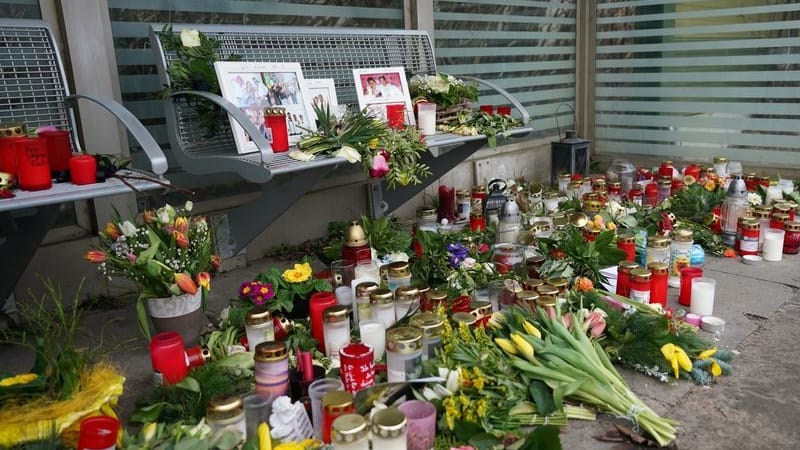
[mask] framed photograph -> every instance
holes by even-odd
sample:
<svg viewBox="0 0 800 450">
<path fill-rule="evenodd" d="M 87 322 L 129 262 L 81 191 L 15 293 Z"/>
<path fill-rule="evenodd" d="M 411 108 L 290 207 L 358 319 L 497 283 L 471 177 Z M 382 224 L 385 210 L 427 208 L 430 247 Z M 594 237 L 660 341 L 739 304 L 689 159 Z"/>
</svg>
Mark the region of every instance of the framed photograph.
<svg viewBox="0 0 800 450">
<path fill-rule="evenodd" d="M 313 110 L 301 68 L 299 63 L 228 62 L 215 62 L 214 64 L 223 97 L 232 102 L 246 113 L 256 127 L 263 132 L 265 137 L 271 141 L 271 134 L 264 124 L 264 111 L 266 107 L 279 106 L 286 109 L 286 119 L 290 145 L 294 145 L 306 133 L 303 128 L 315 130 L 315 124 Z M 256 152 L 257 148 L 249 136 L 232 118 L 231 121 L 232 130 L 239 154 Z"/>
<path fill-rule="evenodd" d="M 323 106 L 328 105 L 331 111 L 334 112 L 338 110 L 338 103 L 334 81 L 333 79 L 306 79 L 305 81 L 308 92 L 310 96 L 310 101 L 311 105 Z"/>
<path fill-rule="evenodd" d="M 366 108 L 369 114 L 378 118 L 383 121 L 387 121 L 387 105 L 403 105 L 405 114 L 405 123 L 412 126 L 416 125 L 404 67 L 391 67 L 386 68 L 353 69 L 355 83 L 360 109 Z"/>
</svg>

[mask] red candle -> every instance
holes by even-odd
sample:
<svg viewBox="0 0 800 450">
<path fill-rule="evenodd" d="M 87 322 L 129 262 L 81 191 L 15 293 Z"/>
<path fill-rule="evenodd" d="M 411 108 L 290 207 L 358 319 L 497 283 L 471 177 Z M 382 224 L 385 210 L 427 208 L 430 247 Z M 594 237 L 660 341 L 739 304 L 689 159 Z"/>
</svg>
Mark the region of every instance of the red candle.
<svg viewBox="0 0 800 450">
<path fill-rule="evenodd" d="M 687 307 L 691 305 L 691 286 L 693 278 L 701 277 L 704 271 L 700 268 L 694 267 L 685 267 L 680 270 L 680 281 L 679 304 Z"/>
<path fill-rule="evenodd" d="M 498 115 L 507 116 L 511 116 L 511 110 L 510 106 L 506 105 L 502 105 L 497 107 L 497 113 Z"/>
<path fill-rule="evenodd" d="M 484 112 L 491 115 L 494 114 L 494 106 L 492 105 L 480 105 L 480 111 Z"/>
<path fill-rule="evenodd" d="M 265 109 L 264 120 L 264 126 L 270 130 L 271 139 L 269 139 L 274 153 L 285 152 L 289 150 L 288 131 L 286 112 L 285 108 L 275 107 Z"/>
<path fill-rule="evenodd" d="M 650 183 L 645 186 L 644 200 L 645 204 L 652 206 L 656 206 L 658 203 L 658 185 L 655 183 Z"/>
<path fill-rule="evenodd" d="M 484 231 L 486 227 L 484 217 L 481 215 L 470 215 L 470 228 L 472 232 Z"/>
<path fill-rule="evenodd" d="M 317 292 L 311 295 L 309 302 L 311 333 L 318 343 L 318 348 L 321 352 L 325 353 L 323 326 L 323 312 L 327 307 L 336 306 L 336 299 L 334 293 L 327 291 L 323 292 Z"/>
<path fill-rule="evenodd" d="M 656 303 L 660 304 L 664 307 L 666 307 L 668 282 L 668 264 L 661 262 L 652 262 L 647 266 L 651 271 L 652 275 L 650 291 L 650 303 Z"/>
<path fill-rule="evenodd" d="M 630 296 L 630 274 L 631 270 L 638 268 L 638 264 L 628 261 L 623 261 L 618 265 L 617 274 L 616 294 L 626 297 Z"/>
<path fill-rule="evenodd" d="M 96 416 L 83 419 L 80 423 L 80 427 L 77 450 L 102 450 L 115 449 L 120 427 L 120 423 L 118 419 L 108 416 Z"/>
<path fill-rule="evenodd" d="M 0 137 L 0 171 L 16 175 L 17 173 L 17 165 L 16 148 L 18 143 L 28 139 L 23 136 L 14 136 L 12 137 Z"/>
<path fill-rule="evenodd" d="M 387 122 L 388 126 L 394 129 L 401 129 L 405 127 L 405 104 L 390 104 L 386 106 L 386 112 Z"/>
<path fill-rule="evenodd" d="M 354 394 L 363 389 L 373 386 L 375 383 L 374 349 L 370 346 L 362 343 L 352 343 L 339 350 L 340 362 L 340 374 L 345 390 Z"/>
<path fill-rule="evenodd" d="M 692 164 L 686 167 L 684 172 L 686 177 L 687 176 L 692 176 L 696 182 L 700 179 L 700 168 L 697 166 Z"/>
<path fill-rule="evenodd" d="M 51 131 L 43 131 L 37 134 L 39 137 L 45 140 L 47 149 L 50 166 L 52 172 L 60 172 L 69 170 L 70 160 L 72 156 L 72 151 L 70 137 L 70 132 L 62 130 L 55 130 Z"/>
<path fill-rule="evenodd" d="M 84 185 L 96 183 L 97 167 L 97 163 L 94 156 L 83 154 L 82 154 L 71 157 L 69 163 L 70 175 L 72 183 L 78 185 Z"/>
<path fill-rule="evenodd" d="M 19 184 L 21 189 L 32 191 L 49 189 L 52 185 L 52 181 L 51 177 L 47 151 L 44 140 L 36 138 L 26 138 L 17 142 L 16 149 L 16 154 Z"/>
<path fill-rule="evenodd" d="M 634 261 L 635 259 L 636 248 L 635 247 L 635 237 L 632 235 L 623 235 L 618 237 L 617 248 L 623 250 L 626 254 L 625 261 Z"/>
<path fill-rule="evenodd" d="M 188 369 L 183 341 L 180 335 L 176 332 L 166 332 L 160 333 L 152 337 L 150 344 L 150 353 L 156 384 L 175 384 L 185 378 L 188 373 Z"/>
<path fill-rule="evenodd" d="M 455 188 L 452 186 L 440 185 L 438 189 L 438 197 L 439 201 L 438 208 L 438 220 L 440 221 L 446 218 L 450 223 L 454 222 L 455 216 Z"/>
</svg>

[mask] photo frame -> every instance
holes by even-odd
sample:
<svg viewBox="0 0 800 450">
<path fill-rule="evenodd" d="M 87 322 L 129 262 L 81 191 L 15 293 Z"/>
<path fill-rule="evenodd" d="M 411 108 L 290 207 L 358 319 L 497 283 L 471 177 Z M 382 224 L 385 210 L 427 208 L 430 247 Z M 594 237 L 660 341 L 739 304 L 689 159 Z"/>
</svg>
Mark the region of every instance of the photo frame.
<svg viewBox="0 0 800 450">
<path fill-rule="evenodd" d="M 287 127 L 290 145 L 296 144 L 306 132 L 302 128 L 316 130 L 314 115 L 304 77 L 299 63 L 235 62 L 215 62 L 214 66 L 219 82 L 222 96 L 233 103 L 249 116 L 255 126 L 262 131 L 267 139 L 271 142 L 271 134 L 269 129 L 265 127 L 263 115 L 265 108 L 273 106 L 285 107 L 287 114 Z M 255 152 L 259 150 L 244 130 L 235 120 L 231 118 L 231 127 L 239 154 Z"/>
<path fill-rule="evenodd" d="M 360 109 L 366 109 L 367 113 L 385 122 L 387 121 L 386 106 L 400 104 L 404 105 L 405 117 L 405 124 L 412 126 L 416 125 L 412 104 L 404 68 L 400 67 L 353 69 L 354 80 Z"/>
<path fill-rule="evenodd" d="M 310 101 L 313 109 L 313 105 L 319 105 L 321 106 L 328 105 L 332 113 L 336 113 L 339 108 L 334 79 L 327 78 L 329 79 L 306 79 L 305 81 L 307 90 L 311 99 Z"/>
</svg>

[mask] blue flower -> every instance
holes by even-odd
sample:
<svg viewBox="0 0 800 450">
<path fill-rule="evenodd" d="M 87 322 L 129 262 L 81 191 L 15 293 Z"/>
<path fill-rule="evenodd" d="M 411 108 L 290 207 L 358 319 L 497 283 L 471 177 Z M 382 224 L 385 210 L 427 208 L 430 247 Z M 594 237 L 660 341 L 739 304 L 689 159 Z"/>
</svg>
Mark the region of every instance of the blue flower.
<svg viewBox="0 0 800 450">
<path fill-rule="evenodd" d="M 450 266 L 456 269 L 460 267 L 464 259 L 468 257 L 468 250 L 463 244 L 459 243 L 452 243 L 447 245 L 447 249 L 450 254 L 449 260 Z"/>
</svg>

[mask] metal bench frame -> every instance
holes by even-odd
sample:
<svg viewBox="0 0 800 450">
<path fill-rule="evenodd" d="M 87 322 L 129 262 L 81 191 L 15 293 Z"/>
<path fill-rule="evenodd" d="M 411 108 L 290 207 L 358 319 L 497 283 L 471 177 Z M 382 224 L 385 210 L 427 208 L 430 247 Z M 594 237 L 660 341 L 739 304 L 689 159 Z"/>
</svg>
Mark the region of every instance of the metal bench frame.
<svg viewBox="0 0 800 450">
<path fill-rule="evenodd" d="M 246 181 L 261 184 L 263 193 L 260 198 L 226 213 L 234 244 L 228 251 L 221 249 L 224 257 L 236 254 L 293 204 L 319 180 L 344 162 L 342 158 L 320 157 L 308 162 L 295 161 L 282 154 L 274 154 L 265 139 L 236 106 L 219 96 L 206 92 L 182 91 L 165 100 L 165 111 L 170 145 L 179 164 L 190 173 L 205 175 L 232 171 Z M 177 34 L 184 29 L 195 29 L 220 42 L 220 55 L 223 59 L 233 54 L 239 55 L 243 61 L 300 63 L 305 78 L 333 78 L 339 103 L 357 107 L 356 89 L 352 73 L 353 68 L 403 67 L 411 74 L 436 74 L 435 58 L 429 35 L 424 31 L 344 28 L 174 24 L 173 32 Z M 406 187 L 384 193 L 383 182 L 369 182 L 370 212 L 376 216 L 392 211 L 486 144 L 486 136 L 457 136 L 449 134 L 438 134 L 427 139 L 429 150 L 422 160 L 431 167 L 432 175 L 419 185 Z M 259 151 L 251 154 L 238 155 L 229 128 L 212 137 L 204 136 L 196 115 L 186 99 L 192 96 L 200 96 L 213 102 L 238 122 L 253 139 Z M 158 36 L 165 24 L 152 24 L 150 30 L 150 40 L 155 53 L 161 82 L 167 87 L 170 82 L 166 69 L 175 57 L 174 52 L 166 52 Z M 520 113 L 525 125 L 529 120 L 528 111 L 506 91 L 490 83 L 475 79 L 505 96 Z M 509 135 L 528 135 L 532 129 L 523 127 L 512 131 Z"/>
<path fill-rule="evenodd" d="M 46 22 L 36 20 L 0 19 L 0 123 L 24 123 L 30 128 L 46 125 L 54 125 L 71 131 L 73 150 L 81 151 L 73 110 L 81 99 L 89 101 L 103 107 L 120 121 L 139 144 L 148 158 L 153 172 L 149 176 L 161 179 L 168 168 L 167 159 L 155 140 L 140 121 L 119 103 L 108 97 L 70 94 L 62 60 L 52 31 Z M 49 190 L 32 192 L 19 192 L 15 198 L 0 200 L 0 251 L 9 262 L 0 273 L 0 298 L 6 298 L 11 292 L 52 225 L 62 205 L 76 201 L 132 192 L 130 188 L 119 180 L 108 180 L 107 182 L 84 186 L 62 183 Z M 128 183 L 138 190 L 149 190 L 161 188 L 161 184 L 144 181 L 135 181 Z"/>
</svg>

